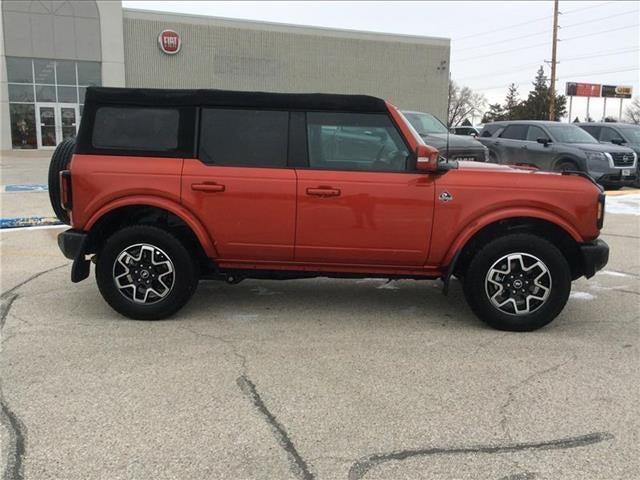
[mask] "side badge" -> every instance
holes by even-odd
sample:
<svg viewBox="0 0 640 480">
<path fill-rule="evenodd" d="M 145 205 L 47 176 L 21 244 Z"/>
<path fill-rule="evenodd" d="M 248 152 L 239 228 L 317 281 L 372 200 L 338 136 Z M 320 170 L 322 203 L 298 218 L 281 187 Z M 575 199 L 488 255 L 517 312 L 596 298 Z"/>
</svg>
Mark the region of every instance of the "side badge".
<svg viewBox="0 0 640 480">
<path fill-rule="evenodd" d="M 439 197 L 440 201 L 444 202 L 448 202 L 452 200 L 453 198 L 453 197 L 449 192 L 445 191 L 439 195 Z"/>
</svg>

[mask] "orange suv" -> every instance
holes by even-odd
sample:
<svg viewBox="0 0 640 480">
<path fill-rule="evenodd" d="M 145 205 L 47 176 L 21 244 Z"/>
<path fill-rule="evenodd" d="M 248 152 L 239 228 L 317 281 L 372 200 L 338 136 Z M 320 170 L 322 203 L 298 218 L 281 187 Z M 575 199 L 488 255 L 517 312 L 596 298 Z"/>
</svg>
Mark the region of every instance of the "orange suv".
<svg viewBox="0 0 640 480">
<path fill-rule="evenodd" d="M 608 246 L 598 238 L 604 217 L 604 194 L 588 177 L 568 172 L 560 174 L 486 163 L 442 161 L 436 149 L 426 145 L 396 107 L 376 97 L 353 95 L 256 93 L 213 90 L 173 90 L 89 88 L 77 140 L 60 143 L 52 158 L 49 177 L 52 203 L 58 217 L 73 227 L 59 235 L 58 243 L 65 256 L 73 260 L 71 279 L 74 283 L 87 278 L 93 260 L 99 292 L 116 311 L 130 318 L 152 320 L 170 316 L 188 301 L 202 278 L 236 283 L 246 278 L 288 279 L 320 276 L 342 278 L 443 279 L 445 293 L 452 275 L 461 279 L 469 305 L 480 318 L 496 328 L 517 331 L 534 330 L 547 324 L 561 312 L 568 298 L 573 278 L 590 277 L 608 261 Z"/>
</svg>

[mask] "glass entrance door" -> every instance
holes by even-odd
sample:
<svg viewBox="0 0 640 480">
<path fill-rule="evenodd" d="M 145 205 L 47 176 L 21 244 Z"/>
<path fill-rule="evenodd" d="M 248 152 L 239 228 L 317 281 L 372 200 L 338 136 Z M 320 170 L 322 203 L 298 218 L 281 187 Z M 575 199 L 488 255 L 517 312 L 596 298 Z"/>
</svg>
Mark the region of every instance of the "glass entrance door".
<svg viewBox="0 0 640 480">
<path fill-rule="evenodd" d="M 37 134 L 38 148 L 53 148 L 65 139 L 76 137 L 79 113 L 78 105 L 74 104 L 36 103 Z"/>
<path fill-rule="evenodd" d="M 77 132 L 78 118 L 78 105 L 60 105 L 60 113 L 61 137 L 60 141 L 75 137 Z"/>
<path fill-rule="evenodd" d="M 57 135 L 56 108 L 55 104 L 37 104 L 36 120 L 37 126 L 37 139 L 39 148 L 51 148 L 57 146 Z"/>
</svg>

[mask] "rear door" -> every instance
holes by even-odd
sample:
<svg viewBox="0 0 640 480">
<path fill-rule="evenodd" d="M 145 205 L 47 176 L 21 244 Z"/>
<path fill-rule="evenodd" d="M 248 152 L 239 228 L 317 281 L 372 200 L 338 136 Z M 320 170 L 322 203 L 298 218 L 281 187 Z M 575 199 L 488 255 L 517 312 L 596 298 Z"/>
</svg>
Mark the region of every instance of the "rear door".
<svg viewBox="0 0 640 480">
<path fill-rule="evenodd" d="M 197 215 L 209 231 L 221 259 L 230 260 L 254 260 L 289 261 L 293 259 L 296 194 L 296 172 L 287 166 L 289 112 L 242 109 L 202 108 L 200 118 L 198 159 L 185 159 L 182 177 L 182 203 Z"/>
<path fill-rule="evenodd" d="M 306 134 L 308 143 L 306 168 L 301 167 L 296 170 L 298 178 L 298 199 L 295 260 L 305 262 L 362 265 L 407 266 L 422 266 L 426 260 L 430 241 L 434 202 L 434 176 L 412 171 L 412 156 L 396 128 L 386 114 L 370 114 L 327 112 L 307 112 L 306 117 Z"/>
</svg>

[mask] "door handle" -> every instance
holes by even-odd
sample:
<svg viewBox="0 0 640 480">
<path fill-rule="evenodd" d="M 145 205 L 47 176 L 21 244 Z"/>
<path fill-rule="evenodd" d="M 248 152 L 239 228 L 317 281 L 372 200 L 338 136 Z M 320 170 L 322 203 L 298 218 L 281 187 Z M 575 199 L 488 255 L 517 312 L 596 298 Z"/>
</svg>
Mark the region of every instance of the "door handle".
<svg viewBox="0 0 640 480">
<path fill-rule="evenodd" d="M 341 190 L 328 187 L 320 187 L 316 188 L 306 188 L 306 194 L 312 196 L 327 197 L 340 196 Z"/>
<path fill-rule="evenodd" d="M 215 193 L 216 192 L 225 192 L 225 185 L 218 184 L 214 183 L 197 183 L 191 185 L 192 190 L 196 191 L 209 192 Z"/>
</svg>

